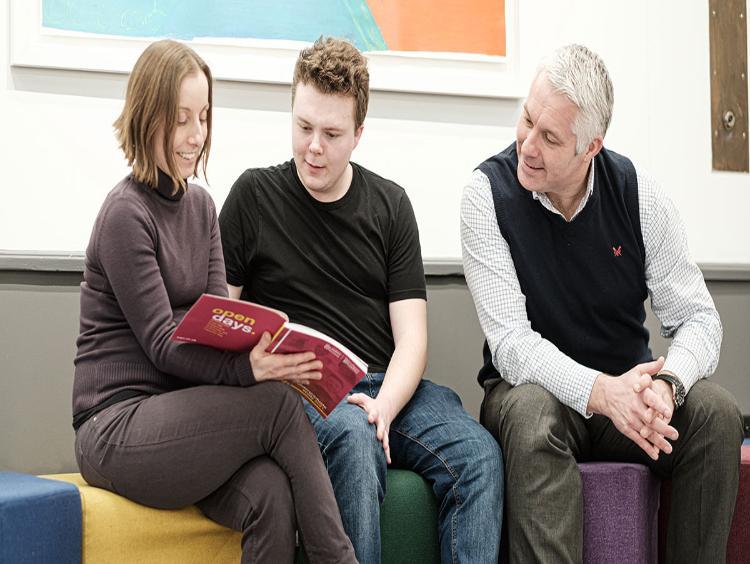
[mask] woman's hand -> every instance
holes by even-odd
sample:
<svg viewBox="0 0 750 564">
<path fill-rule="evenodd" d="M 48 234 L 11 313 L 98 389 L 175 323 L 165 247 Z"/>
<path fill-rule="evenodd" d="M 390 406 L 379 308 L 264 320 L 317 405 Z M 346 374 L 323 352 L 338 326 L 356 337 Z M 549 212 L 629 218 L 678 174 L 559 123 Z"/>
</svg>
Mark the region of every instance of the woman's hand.
<svg viewBox="0 0 750 564">
<path fill-rule="evenodd" d="M 264 332 L 260 340 L 250 353 L 249 358 L 255 380 L 259 382 L 271 380 L 282 381 L 305 384 L 312 380 L 320 380 L 322 376 L 320 371 L 323 363 L 316 359 L 315 354 L 311 352 L 284 354 L 276 354 L 265 352 L 272 338 L 268 332 Z"/>
</svg>

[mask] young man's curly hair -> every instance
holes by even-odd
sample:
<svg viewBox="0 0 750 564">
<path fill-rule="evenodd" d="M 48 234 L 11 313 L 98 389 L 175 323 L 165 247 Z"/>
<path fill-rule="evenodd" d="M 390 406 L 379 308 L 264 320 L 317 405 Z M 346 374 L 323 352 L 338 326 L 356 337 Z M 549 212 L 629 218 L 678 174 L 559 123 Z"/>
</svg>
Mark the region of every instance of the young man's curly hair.
<svg viewBox="0 0 750 564">
<path fill-rule="evenodd" d="M 298 83 L 312 85 L 325 94 L 335 94 L 354 97 L 355 101 L 355 131 L 363 124 L 367 111 L 369 96 L 369 73 L 367 69 L 367 61 L 357 48 L 347 41 L 330 37 L 319 37 L 312 46 L 301 51 L 296 63 L 292 85 L 292 102 L 293 104 Z"/>
</svg>

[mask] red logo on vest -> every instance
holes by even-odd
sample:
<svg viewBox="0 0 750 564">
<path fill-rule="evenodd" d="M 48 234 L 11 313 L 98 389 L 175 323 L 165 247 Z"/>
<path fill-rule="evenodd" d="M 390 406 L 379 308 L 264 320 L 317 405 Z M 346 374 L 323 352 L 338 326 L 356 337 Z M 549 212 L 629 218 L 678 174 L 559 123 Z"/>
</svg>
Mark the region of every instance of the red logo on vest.
<svg viewBox="0 0 750 564">
<path fill-rule="evenodd" d="M 622 256 L 622 245 L 619 245 L 619 246 L 615 248 L 616 247 L 612 246 L 612 250 L 615 257 L 619 257 Z"/>
</svg>

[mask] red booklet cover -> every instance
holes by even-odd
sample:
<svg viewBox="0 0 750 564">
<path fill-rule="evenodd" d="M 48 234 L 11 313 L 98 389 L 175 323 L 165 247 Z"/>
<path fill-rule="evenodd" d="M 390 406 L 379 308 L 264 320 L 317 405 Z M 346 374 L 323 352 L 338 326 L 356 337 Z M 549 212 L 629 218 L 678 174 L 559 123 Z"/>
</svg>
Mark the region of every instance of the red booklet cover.
<svg viewBox="0 0 750 564">
<path fill-rule="evenodd" d="M 342 344 L 325 334 L 300 324 L 289 323 L 287 315 L 280 311 L 255 303 L 207 294 L 203 294 L 189 310 L 178 325 L 171 338 L 175 341 L 199 344 L 236 352 L 250 351 L 257 343 L 265 331 L 274 336 L 266 351 L 273 353 L 291 353 L 312 351 L 323 364 L 321 381 L 310 381 L 307 385 L 287 383 L 298 391 L 325 418 L 367 372 L 367 364 Z"/>
<path fill-rule="evenodd" d="M 224 350 L 239 352 L 248 351 L 254 347 L 266 331 L 274 336 L 288 320 L 286 314 L 277 310 L 251 302 L 207 294 L 203 294 L 188 311 L 179 324 L 172 336 L 172 340 L 205 345 Z"/>
<path fill-rule="evenodd" d="M 288 383 L 305 397 L 316 410 L 325 418 L 341 400 L 367 373 L 367 364 L 342 344 L 322 333 L 300 324 L 286 323 L 274 337 L 267 351 L 275 353 L 290 353 L 312 351 L 323 364 L 321 380 L 311 381 L 305 385 L 294 383 Z"/>
</svg>

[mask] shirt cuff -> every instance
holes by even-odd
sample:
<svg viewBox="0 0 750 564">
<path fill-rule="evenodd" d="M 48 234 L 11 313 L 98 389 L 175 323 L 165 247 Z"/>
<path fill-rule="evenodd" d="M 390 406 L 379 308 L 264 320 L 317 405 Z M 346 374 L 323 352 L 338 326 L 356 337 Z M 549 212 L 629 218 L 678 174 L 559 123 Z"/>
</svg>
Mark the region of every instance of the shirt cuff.
<svg viewBox="0 0 750 564">
<path fill-rule="evenodd" d="M 662 370 L 670 372 L 677 376 L 684 386 L 686 395 L 699 378 L 698 364 L 693 354 L 687 350 L 680 347 L 671 347 Z"/>
<path fill-rule="evenodd" d="M 587 411 L 588 405 L 593 386 L 600 372 L 594 369 L 586 368 L 583 374 L 581 374 L 575 376 L 581 380 L 580 391 L 580 395 L 575 400 L 571 407 L 587 419 L 591 417 L 594 413 Z"/>
</svg>

